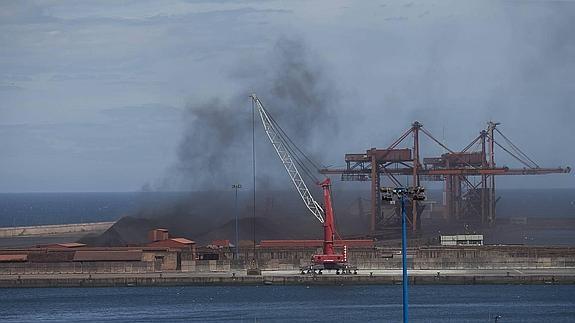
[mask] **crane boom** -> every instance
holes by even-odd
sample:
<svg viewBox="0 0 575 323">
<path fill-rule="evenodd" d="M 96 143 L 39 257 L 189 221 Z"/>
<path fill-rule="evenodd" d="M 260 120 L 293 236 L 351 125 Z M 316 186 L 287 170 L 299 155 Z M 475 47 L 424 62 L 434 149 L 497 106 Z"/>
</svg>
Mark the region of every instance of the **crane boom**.
<svg viewBox="0 0 575 323">
<path fill-rule="evenodd" d="M 286 143 L 272 122 L 270 117 L 261 102 L 255 94 L 252 94 L 251 97 L 256 107 L 262 122 L 265 131 L 275 150 L 283 164 L 288 174 L 300 196 L 311 213 L 323 224 L 324 222 L 324 210 L 313 197 L 302 178 L 290 153 Z"/>
<path fill-rule="evenodd" d="M 313 197 L 301 176 L 296 164 L 302 167 L 304 171 L 309 172 L 307 168 L 299 158 L 298 152 L 303 155 L 303 153 L 298 149 L 275 121 L 268 113 L 261 102 L 254 93 L 250 96 L 254 105 L 254 111 L 256 106 L 265 131 L 300 196 L 311 213 L 322 223 L 324 232 L 323 247 L 323 253 L 312 255 L 311 264 L 300 268 L 302 274 L 308 273 L 321 274 L 323 270 L 336 270 L 336 274 L 351 274 L 353 267 L 348 266 L 347 255 L 344 245 L 344 254 L 335 253 L 334 242 L 335 225 L 331 197 L 331 180 L 328 178 L 316 184 L 322 188 L 325 208 L 325 212 Z M 357 267 L 353 273 L 357 275 Z"/>
</svg>

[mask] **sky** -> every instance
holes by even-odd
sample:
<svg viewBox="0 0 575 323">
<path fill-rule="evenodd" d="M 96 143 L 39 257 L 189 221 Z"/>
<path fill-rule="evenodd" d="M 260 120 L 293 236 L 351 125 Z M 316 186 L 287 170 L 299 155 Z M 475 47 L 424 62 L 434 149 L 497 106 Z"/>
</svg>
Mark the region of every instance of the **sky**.
<svg viewBox="0 0 575 323">
<path fill-rule="evenodd" d="M 318 77 L 313 93 L 329 110 L 284 110 L 280 116 L 295 128 L 285 130 L 300 133 L 310 127 L 313 135 L 302 137 L 300 144 L 327 165 L 342 166 L 344 153 L 361 152 L 372 147 L 386 148 L 416 119 L 454 151 L 465 147 L 491 119 L 501 123 L 500 130 L 542 167 L 575 166 L 575 128 L 575 1 L 438 1 L 434 0 L 416 1 L 191 1 L 181 0 L 151 1 L 6 1 L 0 3 L 0 192 L 51 192 L 136 191 L 147 188 L 176 190 L 182 188 L 169 179 L 194 151 L 181 153 L 186 140 L 197 138 L 194 149 L 204 149 L 202 138 L 230 120 L 249 120 L 251 104 L 246 94 L 256 90 L 271 111 L 278 99 L 276 83 L 289 76 L 293 53 Z M 500 188 L 575 188 L 574 173 L 559 175 L 500 178 Z M 249 143 L 231 152 L 206 140 L 205 150 L 222 150 L 222 159 L 241 160 L 237 178 L 223 177 L 200 183 L 214 188 L 225 187 L 236 180 L 249 181 Z M 207 107 L 206 102 L 223 102 L 220 118 L 207 124 L 198 109 Z M 497 161 L 500 166 L 523 167 L 500 151 Z M 424 156 L 439 155 L 443 150 L 425 141 L 422 148 Z M 305 116 L 308 122 L 301 123 L 289 113 Z M 199 176 L 204 160 L 195 160 Z M 188 171 L 184 176 L 196 176 Z"/>
</svg>

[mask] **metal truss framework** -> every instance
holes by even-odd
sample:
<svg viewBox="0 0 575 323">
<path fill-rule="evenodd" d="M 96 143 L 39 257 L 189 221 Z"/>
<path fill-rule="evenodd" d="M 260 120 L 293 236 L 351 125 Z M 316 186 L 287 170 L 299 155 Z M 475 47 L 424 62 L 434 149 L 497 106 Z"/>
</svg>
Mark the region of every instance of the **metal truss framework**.
<svg viewBox="0 0 575 323">
<path fill-rule="evenodd" d="M 402 186 L 400 177 L 404 176 L 410 182 L 409 186 L 420 186 L 421 182 L 438 181 L 444 182 L 445 216 L 451 220 L 475 221 L 488 226 L 494 225 L 496 215 L 495 211 L 497 201 L 495 187 L 495 177 L 503 175 L 536 175 L 560 173 L 570 173 L 570 167 L 542 168 L 506 137 L 497 127 L 499 123 L 489 122 L 486 129 L 480 131 L 479 135 L 460 151 L 454 151 L 438 140 L 416 120 L 401 136 L 385 149 L 372 148 L 364 154 L 345 154 L 346 168 L 323 168 L 319 173 L 341 175 L 341 181 L 371 181 L 370 233 L 376 233 L 390 227 L 399 226 L 399 211 L 397 205 L 389 204 L 382 205 L 380 190 L 382 176 L 386 178 L 395 186 Z M 420 135 L 421 133 L 447 152 L 438 157 L 420 159 Z M 413 200 L 407 207 L 408 221 L 412 231 L 416 231 L 421 228 L 420 218 L 425 205 Z M 495 147 L 507 153 L 522 164 L 523 168 L 513 168 L 497 166 L 495 160 Z M 408 148 L 398 149 L 401 144 L 411 135 L 412 141 Z"/>
</svg>

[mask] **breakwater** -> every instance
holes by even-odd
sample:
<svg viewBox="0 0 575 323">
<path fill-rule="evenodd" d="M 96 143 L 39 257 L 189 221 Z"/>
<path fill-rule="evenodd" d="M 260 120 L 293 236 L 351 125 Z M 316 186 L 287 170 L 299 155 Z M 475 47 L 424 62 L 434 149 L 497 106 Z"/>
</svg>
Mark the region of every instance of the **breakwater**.
<svg viewBox="0 0 575 323">
<path fill-rule="evenodd" d="M 390 285 L 401 284 L 402 278 L 400 274 L 368 274 L 364 273 L 359 275 L 310 275 L 265 273 L 261 276 L 248 276 L 240 273 L 221 275 L 216 274 L 200 275 L 187 275 L 163 273 L 156 274 L 130 275 L 35 275 L 5 276 L 0 278 L 0 288 L 54 287 L 124 287 L 147 286 L 178 286 L 259 285 Z M 411 284 L 420 285 L 439 284 L 468 285 L 491 284 L 575 284 L 575 270 L 557 272 L 553 271 L 533 273 L 488 272 L 450 273 L 424 273 L 412 274 L 409 278 Z"/>
<path fill-rule="evenodd" d="M 116 222 L 97 222 L 95 223 L 62 224 L 54 225 L 26 226 L 14 227 L 4 227 L 0 228 L 0 238 L 20 237 L 29 236 L 41 236 L 62 234 L 71 233 L 92 233 L 103 232 L 111 227 Z"/>
</svg>

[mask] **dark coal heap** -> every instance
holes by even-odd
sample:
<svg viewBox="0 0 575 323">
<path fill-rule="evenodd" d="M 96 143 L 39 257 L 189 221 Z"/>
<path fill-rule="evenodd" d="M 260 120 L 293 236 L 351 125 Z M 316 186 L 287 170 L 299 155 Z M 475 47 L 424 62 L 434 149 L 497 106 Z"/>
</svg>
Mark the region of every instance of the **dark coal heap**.
<svg viewBox="0 0 575 323">
<path fill-rule="evenodd" d="M 152 205 L 144 205 L 139 211 L 122 218 L 108 230 L 99 236 L 85 237 L 81 242 L 94 246 L 116 246 L 139 245 L 147 243 L 147 233 L 154 228 L 168 228 L 171 237 L 184 237 L 205 245 L 216 239 L 224 239 L 235 240 L 235 213 L 233 192 L 195 192 L 180 195 L 176 200 L 171 199 L 163 203 L 157 202 Z M 322 224 L 310 214 L 295 191 L 274 192 L 267 193 L 257 199 L 255 225 L 256 241 L 267 239 L 322 239 Z M 369 220 L 367 213 L 359 214 L 359 198 L 361 192 L 338 193 L 335 203 L 337 228 L 340 235 L 352 235 L 364 232 Z M 239 236 L 241 240 L 253 240 L 254 234 L 253 201 L 250 193 L 246 193 L 238 199 L 237 213 L 239 218 L 238 225 Z"/>
</svg>

